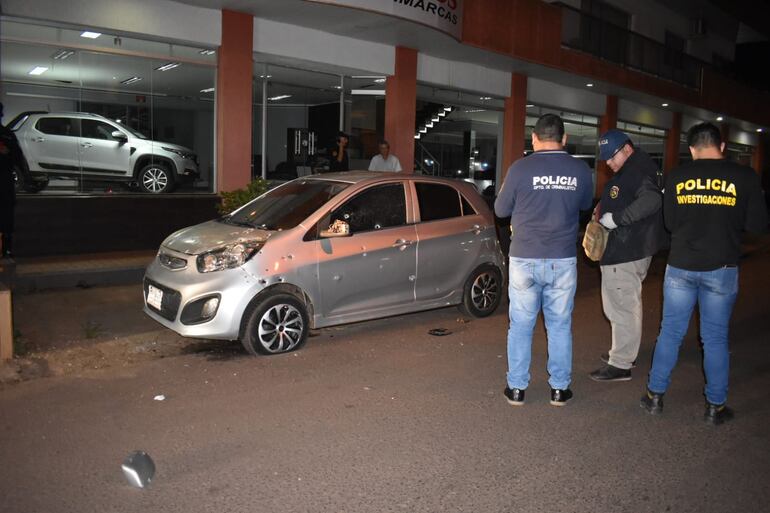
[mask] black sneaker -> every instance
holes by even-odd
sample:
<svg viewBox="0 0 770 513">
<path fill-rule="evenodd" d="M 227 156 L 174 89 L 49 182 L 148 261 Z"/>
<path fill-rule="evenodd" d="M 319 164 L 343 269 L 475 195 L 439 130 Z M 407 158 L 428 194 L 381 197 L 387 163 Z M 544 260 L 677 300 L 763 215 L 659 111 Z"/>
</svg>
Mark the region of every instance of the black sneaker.
<svg viewBox="0 0 770 513">
<path fill-rule="evenodd" d="M 606 365 L 590 373 L 589 375 L 592 380 L 601 382 L 624 381 L 630 381 L 632 378 L 630 369 L 620 369 L 607 363 Z"/>
<path fill-rule="evenodd" d="M 573 396 L 572 390 L 568 389 L 555 389 L 551 388 L 551 398 L 550 403 L 551 405 L 560 407 L 565 405 Z"/>
<path fill-rule="evenodd" d="M 649 413 L 655 415 L 662 413 L 663 405 L 663 394 L 659 394 L 652 392 L 648 389 L 645 395 L 641 398 L 640 405 L 643 408 Z"/>
<path fill-rule="evenodd" d="M 716 405 L 706 402 L 706 409 L 704 415 L 704 421 L 710 424 L 719 425 L 734 419 L 734 411 L 724 404 L 720 405 Z"/>
<path fill-rule="evenodd" d="M 602 353 L 600 356 L 601 361 L 606 364 L 609 364 L 609 353 Z M 634 360 L 631 365 L 631 369 L 635 368 L 638 360 Z"/>
<path fill-rule="evenodd" d="M 516 406 L 520 406 L 524 405 L 525 390 L 514 388 L 513 389 L 506 387 L 504 394 L 509 404 Z"/>
</svg>

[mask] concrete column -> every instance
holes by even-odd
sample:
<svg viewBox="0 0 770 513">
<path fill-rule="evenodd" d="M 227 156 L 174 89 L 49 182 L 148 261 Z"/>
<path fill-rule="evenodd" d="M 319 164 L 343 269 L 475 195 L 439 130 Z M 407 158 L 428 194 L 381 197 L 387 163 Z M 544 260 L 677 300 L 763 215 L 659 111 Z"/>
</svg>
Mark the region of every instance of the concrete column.
<svg viewBox="0 0 770 513">
<path fill-rule="evenodd" d="M 679 155 L 680 141 L 682 129 L 682 112 L 674 112 L 672 118 L 672 123 L 667 135 L 665 146 L 664 173 L 666 173 L 677 166 L 679 162 Z"/>
<path fill-rule="evenodd" d="M 417 50 L 397 46 L 395 58 L 395 74 L 386 79 L 385 125 L 384 130 L 386 139 L 390 144 L 391 152 L 399 158 L 404 173 L 414 173 L 416 107 Z"/>
<path fill-rule="evenodd" d="M 618 97 L 613 95 L 608 95 L 606 98 L 605 114 L 600 118 L 599 129 L 599 136 L 609 130 L 617 127 L 618 107 Z M 599 161 L 597 157 L 596 174 L 596 182 L 595 197 L 600 197 L 606 183 L 612 175 L 612 171 L 607 165 L 605 161 Z M 598 147 L 597 150 L 596 148 L 598 158 Z"/>
<path fill-rule="evenodd" d="M 217 191 L 229 191 L 244 187 L 248 184 L 251 178 L 252 140 L 253 22 L 253 15 L 226 10 L 222 10 L 222 43 L 218 52 L 218 60 L 216 94 L 216 157 Z"/>
<path fill-rule="evenodd" d="M 504 101 L 502 160 L 503 158 L 502 177 L 504 179 L 511 164 L 522 157 L 525 147 L 526 114 L 527 92 L 527 76 L 512 72 L 511 83 L 511 94 Z M 498 188 L 503 185 L 500 181 Z"/>
</svg>

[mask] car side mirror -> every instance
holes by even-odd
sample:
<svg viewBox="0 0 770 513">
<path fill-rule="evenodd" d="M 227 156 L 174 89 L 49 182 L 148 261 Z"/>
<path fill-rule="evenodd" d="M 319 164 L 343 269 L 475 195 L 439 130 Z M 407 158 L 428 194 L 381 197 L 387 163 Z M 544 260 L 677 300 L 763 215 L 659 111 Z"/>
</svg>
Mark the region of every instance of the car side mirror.
<svg viewBox="0 0 770 513">
<path fill-rule="evenodd" d="M 127 142 L 128 138 L 125 133 L 121 132 L 123 131 L 116 130 L 111 133 L 112 137 L 120 143 L 122 144 Z"/>
<path fill-rule="evenodd" d="M 334 232 L 330 230 L 322 230 L 319 234 L 321 238 L 330 238 L 349 237 L 352 235 L 350 232 L 344 233 Z"/>
</svg>

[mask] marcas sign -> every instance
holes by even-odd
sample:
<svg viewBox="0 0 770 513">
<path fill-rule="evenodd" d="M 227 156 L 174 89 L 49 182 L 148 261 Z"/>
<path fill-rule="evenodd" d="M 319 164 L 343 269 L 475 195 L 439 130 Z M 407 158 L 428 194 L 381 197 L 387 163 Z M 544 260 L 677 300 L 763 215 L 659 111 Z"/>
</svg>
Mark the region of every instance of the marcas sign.
<svg viewBox="0 0 770 513">
<path fill-rule="evenodd" d="M 447 33 L 459 39 L 462 33 L 462 0 L 307 0 L 319 3 L 333 4 L 361 9 L 386 14 L 424 24 Z"/>
</svg>

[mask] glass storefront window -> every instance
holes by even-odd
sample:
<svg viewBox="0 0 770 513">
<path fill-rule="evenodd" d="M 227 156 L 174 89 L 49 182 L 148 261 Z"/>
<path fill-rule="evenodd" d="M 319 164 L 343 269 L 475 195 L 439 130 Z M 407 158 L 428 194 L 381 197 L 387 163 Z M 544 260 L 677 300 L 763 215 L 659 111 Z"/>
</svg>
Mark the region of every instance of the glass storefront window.
<svg viewBox="0 0 770 513">
<path fill-rule="evenodd" d="M 434 88 L 418 85 L 418 92 L 415 140 L 415 169 L 418 173 L 464 180 L 474 183 L 479 191 L 494 190 L 498 174 L 498 151 L 503 115 L 503 100 L 483 95 Z"/>
<path fill-rule="evenodd" d="M 26 160 L 25 169 L 19 171 L 20 192 L 43 194 L 96 194 L 212 192 L 214 183 L 214 115 L 215 51 L 103 34 L 89 39 L 81 37 L 82 30 L 27 24 L 3 19 L 0 23 L 2 38 L 0 77 L 7 124 L 12 122 Z"/>
</svg>

